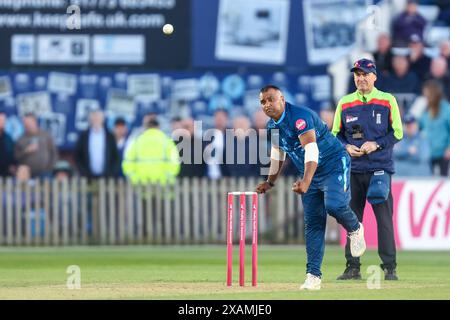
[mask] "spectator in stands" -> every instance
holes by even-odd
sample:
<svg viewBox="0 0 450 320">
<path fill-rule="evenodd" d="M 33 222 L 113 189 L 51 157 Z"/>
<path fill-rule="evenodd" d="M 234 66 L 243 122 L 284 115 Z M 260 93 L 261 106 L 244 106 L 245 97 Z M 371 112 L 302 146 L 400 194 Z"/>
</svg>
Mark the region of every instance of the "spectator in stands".
<svg viewBox="0 0 450 320">
<path fill-rule="evenodd" d="M 419 131 L 419 126 L 414 116 L 407 114 L 403 119 L 405 135 L 401 141 L 394 146 L 393 152 L 396 175 L 401 177 L 410 176 L 430 176 L 431 172 L 429 163 L 430 157 L 430 152 L 428 142 L 425 138 Z"/>
<path fill-rule="evenodd" d="M 384 79 L 384 87 L 387 91 L 388 88 L 393 94 L 398 93 L 411 93 L 420 94 L 420 81 L 416 74 L 410 71 L 410 67 L 409 62 L 407 57 L 398 55 L 393 57 L 392 64 L 393 68 L 393 72 Z"/>
<path fill-rule="evenodd" d="M 31 177 L 36 178 L 42 178 L 51 177 L 53 168 L 58 156 L 57 150 L 52 137 L 46 132 L 40 130 L 36 116 L 30 113 L 23 116 L 23 123 L 25 131 L 24 135 L 17 140 L 14 150 L 14 154 L 18 165 L 27 166 L 30 168 Z"/>
<path fill-rule="evenodd" d="M 194 120 L 190 118 L 180 120 L 180 128 L 176 129 L 173 133 L 181 161 L 179 177 L 202 177 L 206 175 L 206 164 L 203 158 L 203 153 L 205 146 L 202 137 L 196 137 L 195 132 Z"/>
<path fill-rule="evenodd" d="M 251 128 L 251 124 L 249 118 L 245 116 L 237 116 L 233 122 L 234 135 L 233 146 L 227 143 L 231 141 L 227 141 L 225 154 L 226 166 L 230 176 L 237 177 L 253 176 L 257 174 L 259 175 L 257 163 L 257 148 L 256 133 Z"/>
<path fill-rule="evenodd" d="M 172 118 L 171 122 L 171 126 L 172 132 L 173 132 L 178 129 L 182 129 L 183 127 L 183 123 L 181 117 L 177 116 L 173 118 Z"/>
<path fill-rule="evenodd" d="M 5 131 L 5 126 L 7 117 L 4 112 L 0 111 L 0 170 L 0 177 L 6 177 L 11 175 L 14 171 L 14 143 L 12 139 Z"/>
<path fill-rule="evenodd" d="M 450 1 L 448 0 L 435 0 L 439 8 L 439 14 L 437 18 L 437 20 L 440 24 L 444 23 L 445 25 L 450 26 Z"/>
<path fill-rule="evenodd" d="M 172 118 L 170 122 L 171 126 L 171 136 L 176 146 L 179 151 L 181 166 L 182 166 L 184 161 L 183 160 L 182 155 L 183 157 L 183 152 L 184 151 L 180 150 L 183 146 L 179 145 L 179 144 L 187 134 L 186 130 L 183 127 L 183 121 L 180 116 L 176 116 Z M 180 170 L 181 172 L 181 167 Z"/>
<path fill-rule="evenodd" d="M 225 160 L 224 156 L 225 150 L 225 136 L 228 125 L 229 118 L 227 109 L 217 109 L 214 113 L 214 119 L 215 137 L 211 143 L 212 149 L 212 158 L 208 160 L 207 170 L 209 179 L 218 179 L 225 176 L 230 176 L 225 165 Z"/>
<path fill-rule="evenodd" d="M 449 99 L 450 97 L 450 76 L 449 74 L 447 60 L 443 57 L 435 57 L 431 62 L 430 71 L 428 75 L 427 74 L 427 79 L 433 79 L 439 82 L 440 82 L 444 89 L 444 93 L 446 98 Z"/>
<path fill-rule="evenodd" d="M 124 174 L 134 184 L 160 183 L 162 185 L 171 184 L 175 182 L 175 178 L 179 173 L 180 169 L 179 156 L 177 148 L 171 137 L 166 136 L 159 128 L 159 123 L 155 116 L 147 119 L 145 125 L 147 129 L 138 136 L 130 145 L 125 152 L 124 160 L 122 164 Z"/>
<path fill-rule="evenodd" d="M 334 112 L 331 108 L 330 106 L 326 106 L 322 108 L 321 107 L 319 114 L 320 118 L 325 122 L 329 130 L 331 131 L 333 125 L 334 117 Z"/>
<path fill-rule="evenodd" d="M 437 57 L 432 60 L 429 71 L 426 76 L 426 80 L 434 79 L 441 83 L 441 84 L 444 89 L 444 93 L 447 99 L 450 99 L 450 76 L 448 70 L 448 63 L 446 59 L 441 55 L 440 57 Z M 408 112 L 411 113 L 417 118 L 415 119 L 420 119 L 423 113 L 427 107 L 427 99 L 423 95 L 418 97 L 417 97 Z M 450 45 L 450 42 L 447 43 Z"/>
<path fill-rule="evenodd" d="M 423 87 L 423 94 L 427 100 L 427 110 L 420 120 L 420 127 L 424 132 L 429 144 L 431 151 L 431 168 L 434 175 L 447 176 L 450 159 L 450 103 L 444 99 L 444 91 L 441 83 L 435 80 L 428 80 Z"/>
<path fill-rule="evenodd" d="M 424 50 L 424 44 L 421 37 L 417 35 L 412 35 L 411 40 L 409 44 L 410 54 L 409 58 L 412 71 L 416 73 L 416 74 L 422 82 L 425 80 L 426 76 L 430 69 L 431 59 L 425 55 Z"/>
<path fill-rule="evenodd" d="M 394 18 L 392 26 L 394 46 L 399 47 L 404 47 L 408 46 L 411 36 L 415 34 L 422 38 L 424 29 L 426 25 L 426 19 L 418 12 L 417 7 L 417 0 L 408 0 L 407 3 L 406 9 L 395 18 Z"/>
<path fill-rule="evenodd" d="M 54 167 L 53 172 L 53 176 L 56 180 L 61 181 L 69 179 L 73 175 L 73 171 L 72 167 L 68 161 L 64 160 L 59 160 L 61 161 L 57 161 Z"/>
<path fill-rule="evenodd" d="M 440 43 L 439 48 L 440 56 L 444 57 L 446 59 L 447 63 L 447 65 L 450 65 L 450 40 L 445 40 Z"/>
<path fill-rule="evenodd" d="M 147 130 L 146 124 L 149 122 L 157 119 L 157 114 L 152 112 L 148 112 L 150 113 L 145 114 L 142 118 L 141 126 L 133 128 L 125 144 L 124 150 L 124 154 L 125 154 L 127 150 L 134 140 L 142 133 Z"/>
<path fill-rule="evenodd" d="M 256 130 L 265 130 L 266 128 L 267 123 L 269 119 L 269 117 L 261 110 L 257 110 L 253 115 L 253 126 L 255 129 Z"/>
<path fill-rule="evenodd" d="M 377 42 L 377 48 L 374 54 L 374 61 L 377 66 L 379 72 L 386 76 L 392 72 L 392 61 L 393 55 L 391 51 L 391 39 L 388 34 L 383 33 L 379 35 Z"/>
<path fill-rule="evenodd" d="M 127 137 L 128 133 L 128 129 L 127 124 L 124 118 L 119 117 L 115 120 L 114 125 L 113 133 L 115 138 L 117 149 L 119 154 L 119 158 L 118 173 L 119 177 L 124 177 L 124 176 L 121 165 L 122 164 L 125 147 Z"/>
<path fill-rule="evenodd" d="M 26 165 L 20 165 L 17 167 L 16 174 L 16 181 L 21 182 L 26 182 L 30 181 L 32 177 L 30 167 Z"/>
<path fill-rule="evenodd" d="M 255 129 L 257 137 L 257 163 L 255 167 L 255 175 L 266 175 L 269 173 L 263 173 L 260 171 L 264 168 L 268 169 L 270 165 L 270 136 L 266 127 L 269 117 L 261 110 L 257 110 L 253 115 L 253 128 Z"/>
<path fill-rule="evenodd" d="M 119 156 L 114 135 L 105 127 L 104 114 L 100 109 L 91 110 L 89 117 L 90 126 L 87 130 L 81 133 L 75 147 L 75 161 L 81 175 L 89 178 L 116 177 L 118 174 Z"/>
</svg>

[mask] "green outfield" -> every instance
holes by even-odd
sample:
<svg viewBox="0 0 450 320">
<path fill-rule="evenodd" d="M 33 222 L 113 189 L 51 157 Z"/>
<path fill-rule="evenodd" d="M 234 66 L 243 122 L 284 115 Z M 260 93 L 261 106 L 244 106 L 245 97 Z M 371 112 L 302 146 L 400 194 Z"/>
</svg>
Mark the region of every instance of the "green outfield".
<svg viewBox="0 0 450 320">
<path fill-rule="evenodd" d="M 246 272 L 247 287 L 242 288 L 237 285 L 238 273 L 238 251 L 236 246 L 234 258 L 234 286 L 229 288 L 225 286 L 226 266 L 226 246 L 145 246 L 36 248 L 6 247 L 0 248 L 0 299 L 208 299 L 382 299 L 450 299 L 450 252 L 422 252 L 402 251 L 398 253 L 398 274 L 401 281 L 393 282 L 380 281 L 380 289 L 367 289 L 366 279 L 371 275 L 366 272 L 368 265 L 380 265 L 376 251 L 369 251 L 364 255 L 362 272 L 364 280 L 339 282 L 334 279 L 343 271 L 344 261 L 341 248 L 334 246 L 327 246 L 324 260 L 322 290 L 315 292 L 299 291 L 299 284 L 304 280 L 305 250 L 304 246 L 259 246 L 259 285 L 256 289 L 250 286 L 251 275 L 250 250 L 248 245 Z M 66 283 L 69 276 L 66 272 L 69 265 L 78 265 L 81 271 L 81 290 L 69 290 Z"/>
</svg>

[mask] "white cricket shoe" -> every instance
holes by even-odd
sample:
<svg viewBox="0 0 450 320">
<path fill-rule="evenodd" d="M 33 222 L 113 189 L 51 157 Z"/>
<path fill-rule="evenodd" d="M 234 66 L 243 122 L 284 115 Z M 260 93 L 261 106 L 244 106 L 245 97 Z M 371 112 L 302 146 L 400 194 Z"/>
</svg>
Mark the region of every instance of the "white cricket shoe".
<svg viewBox="0 0 450 320">
<path fill-rule="evenodd" d="M 366 245 L 364 237 L 364 229 L 363 225 L 359 222 L 360 228 L 354 232 L 350 232 L 348 235 L 350 239 L 350 247 L 351 255 L 354 257 L 359 257 L 363 255 L 366 249 Z"/>
<path fill-rule="evenodd" d="M 305 282 L 301 285 L 300 289 L 303 290 L 320 290 L 321 286 L 321 278 L 313 275 L 309 273 L 307 273 Z"/>
</svg>

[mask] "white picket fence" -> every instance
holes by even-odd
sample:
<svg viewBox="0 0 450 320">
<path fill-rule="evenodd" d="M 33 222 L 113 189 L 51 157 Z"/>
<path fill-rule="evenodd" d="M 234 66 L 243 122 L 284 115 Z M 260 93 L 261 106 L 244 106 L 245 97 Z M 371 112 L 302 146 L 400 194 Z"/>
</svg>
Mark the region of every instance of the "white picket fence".
<svg viewBox="0 0 450 320">
<path fill-rule="evenodd" d="M 64 181 L 48 180 L 34 180 L 23 183 L 18 183 L 12 179 L 0 179 L 0 245 L 76 245 L 157 244 L 187 244 L 226 243 L 227 193 L 231 191 L 252 191 L 260 180 L 255 178 L 247 179 L 226 179 L 216 180 L 179 178 L 173 186 L 149 185 L 134 186 L 124 180 L 102 179 L 90 182 L 83 178 L 74 178 Z M 294 177 L 284 177 L 278 180 L 276 187 L 267 194 L 259 196 L 259 239 L 261 243 L 304 243 L 303 220 L 303 211 L 300 198 L 290 190 Z M 235 210 L 234 233 L 237 242 L 238 235 L 239 213 Z M 250 202 L 247 201 L 247 217 L 250 217 Z M 247 227 L 247 236 L 251 239 L 251 228 Z M 234 208 L 238 208 L 237 196 Z M 246 221 L 250 225 L 250 218 Z"/>
</svg>

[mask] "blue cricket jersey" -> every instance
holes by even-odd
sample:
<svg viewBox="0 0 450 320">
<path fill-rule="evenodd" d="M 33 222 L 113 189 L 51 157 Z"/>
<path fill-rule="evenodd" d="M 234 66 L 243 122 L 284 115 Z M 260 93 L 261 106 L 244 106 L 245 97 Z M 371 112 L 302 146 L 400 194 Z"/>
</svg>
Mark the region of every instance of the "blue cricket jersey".
<svg viewBox="0 0 450 320">
<path fill-rule="evenodd" d="M 303 177 L 304 169 L 304 156 L 305 152 L 301 145 L 299 138 L 302 134 L 310 130 L 315 130 L 316 137 L 316 141 L 319 151 L 319 160 L 317 169 L 314 176 L 319 176 L 323 174 L 327 174 L 331 169 L 335 167 L 336 163 L 342 156 L 346 152 L 343 146 L 336 137 L 331 134 L 326 125 L 315 112 L 305 107 L 295 106 L 286 102 L 284 111 L 280 119 L 277 121 L 270 119 L 267 124 L 267 128 L 272 136 L 272 141 L 279 144 L 279 148 L 289 155 Z"/>
</svg>

